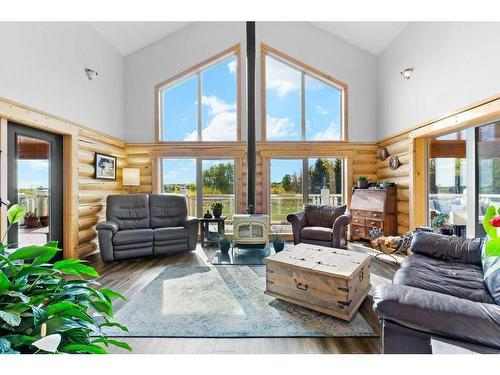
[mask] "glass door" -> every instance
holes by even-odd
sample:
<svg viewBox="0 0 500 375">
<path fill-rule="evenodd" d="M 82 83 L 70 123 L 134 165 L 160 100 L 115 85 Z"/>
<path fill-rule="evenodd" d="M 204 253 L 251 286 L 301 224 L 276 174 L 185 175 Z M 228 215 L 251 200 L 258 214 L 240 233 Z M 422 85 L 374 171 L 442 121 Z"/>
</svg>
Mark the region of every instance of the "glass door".
<svg viewBox="0 0 500 375">
<path fill-rule="evenodd" d="M 476 236 L 484 236 L 485 234 L 482 223 L 486 209 L 492 203 L 500 207 L 500 122 L 489 124 L 476 128 L 476 157 L 477 179 L 477 207 Z"/>
<path fill-rule="evenodd" d="M 8 196 L 11 204 L 19 204 L 25 207 L 27 213 L 23 221 L 9 230 L 8 241 L 15 244 L 19 247 L 34 245 L 42 245 L 49 241 L 58 241 L 62 248 L 63 183 L 62 178 L 62 136 L 56 135 L 16 124 L 8 123 Z"/>
</svg>

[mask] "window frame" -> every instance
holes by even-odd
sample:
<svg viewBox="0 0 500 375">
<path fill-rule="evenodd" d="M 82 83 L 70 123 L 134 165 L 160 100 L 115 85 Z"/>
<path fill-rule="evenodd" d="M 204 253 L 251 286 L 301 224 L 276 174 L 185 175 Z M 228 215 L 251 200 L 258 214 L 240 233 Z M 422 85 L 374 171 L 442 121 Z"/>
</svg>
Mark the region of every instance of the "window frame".
<svg viewBox="0 0 500 375">
<path fill-rule="evenodd" d="M 268 142 L 302 142 L 325 143 L 344 143 L 348 142 L 348 86 L 347 84 L 328 75 L 268 45 L 261 43 L 260 55 L 261 63 L 261 139 Z M 301 136 L 300 140 L 267 140 L 267 113 L 266 92 L 267 88 L 266 77 L 266 56 L 269 56 L 297 70 L 301 73 L 301 122 L 300 126 L 301 132 Z M 305 137 L 305 97 L 305 75 L 308 75 L 340 90 L 341 92 L 341 139 L 337 140 L 306 140 Z"/>
<path fill-rule="evenodd" d="M 241 141 L 241 48 L 239 43 L 167 79 L 155 85 L 154 91 L 155 129 L 155 143 L 174 144 L 202 143 L 213 142 L 217 143 L 228 142 L 237 142 Z M 230 141 L 205 141 L 201 139 L 203 127 L 202 122 L 202 108 L 201 99 L 202 91 L 201 76 L 202 72 L 216 65 L 231 56 L 235 56 L 237 64 L 236 73 L 236 119 L 237 123 L 236 130 L 236 140 Z M 197 91 L 198 102 L 197 115 L 197 121 L 198 141 L 174 141 L 162 140 L 163 132 L 161 99 L 162 91 L 194 76 L 198 76 Z"/>
</svg>

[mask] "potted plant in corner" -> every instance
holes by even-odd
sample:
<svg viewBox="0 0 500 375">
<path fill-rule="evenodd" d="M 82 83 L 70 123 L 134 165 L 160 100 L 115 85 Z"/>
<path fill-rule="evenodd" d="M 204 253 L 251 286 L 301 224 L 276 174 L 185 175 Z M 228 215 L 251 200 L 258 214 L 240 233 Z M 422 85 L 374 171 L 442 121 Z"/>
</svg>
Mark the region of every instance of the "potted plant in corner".
<svg viewBox="0 0 500 375">
<path fill-rule="evenodd" d="M 361 189 L 367 189 L 368 187 L 368 180 L 366 176 L 359 176 L 358 178 L 357 187 Z"/>
<path fill-rule="evenodd" d="M 218 201 L 212 204 L 211 207 L 213 215 L 216 218 L 220 218 L 222 214 L 223 208 L 224 207 L 222 203 Z"/>
<path fill-rule="evenodd" d="M 221 253 L 226 254 L 228 253 L 231 245 L 231 242 L 229 238 L 225 235 L 221 235 L 218 240 Z"/>
<path fill-rule="evenodd" d="M 281 227 L 279 226 L 273 226 L 272 230 L 273 232 L 272 239 L 273 247 L 276 253 L 280 252 L 284 249 L 285 243 L 282 237 L 281 232 Z"/>
<path fill-rule="evenodd" d="M 431 222 L 432 227 L 438 232 L 444 235 L 452 235 L 453 231 L 448 221 L 449 216 L 448 215 L 443 213 L 440 213 L 435 216 L 434 217 Z"/>
<path fill-rule="evenodd" d="M 24 219 L 24 221 L 26 228 L 30 229 L 37 228 L 39 225 L 39 219 L 36 213 L 36 209 L 35 212 L 28 211 L 25 216 Z"/>
<path fill-rule="evenodd" d="M 106 327 L 113 327 L 128 332 L 126 327 L 114 321 L 112 301 L 117 298 L 126 299 L 120 294 L 108 288 L 96 288 L 99 275 L 95 269 L 85 264 L 86 260 L 74 259 L 65 259 L 51 263 L 51 259 L 60 251 L 56 240 L 41 246 L 29 246 L 16 249 L 11 245 L 0 242 L 0 354 L 26 354 L 71 353 L 106 354 L 108 346 L 112 345 L 131 350 L 130 346 L 124 342 L 109 337 L 106 332 Z M 15 204 L 7 212 L 7 220 L 9 228 L 19 223 L 26 215 L 25 207 Z"/>
</svg>

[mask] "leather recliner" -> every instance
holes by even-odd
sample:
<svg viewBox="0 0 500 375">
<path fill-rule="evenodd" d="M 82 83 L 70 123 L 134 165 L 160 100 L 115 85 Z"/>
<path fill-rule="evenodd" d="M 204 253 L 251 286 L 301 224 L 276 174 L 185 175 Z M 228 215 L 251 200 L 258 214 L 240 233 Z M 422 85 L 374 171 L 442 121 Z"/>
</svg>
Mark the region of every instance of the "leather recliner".
<svg viewBox="0 0 500 375">
<path fill-rule="evenodd" d="M 196 249 L 198 229 L 198 219 L 188 216 L 186 196 L 170 194 L 157 194 L 149 195 L 138 194 L 136 195 L 111 195 L 107 197 L 106 221 L 96 225 L 101 256 L 104 261 L 109 261 L 147 256 L 172 254 L 182 251 L 190 251 Z"/>
<path fill-rule="evenodd" d="M 306 204 L 303 211 L 298 213 L 288 215 L 286 220 L 292 224 L 294 244 L 302 243 L 306 243 L 335 248 L 347 248 L 347 230 L 352 218 L 351 214 L 346 212 L 346 205 L 338 206 L 314 205 Z"/>
</svg>

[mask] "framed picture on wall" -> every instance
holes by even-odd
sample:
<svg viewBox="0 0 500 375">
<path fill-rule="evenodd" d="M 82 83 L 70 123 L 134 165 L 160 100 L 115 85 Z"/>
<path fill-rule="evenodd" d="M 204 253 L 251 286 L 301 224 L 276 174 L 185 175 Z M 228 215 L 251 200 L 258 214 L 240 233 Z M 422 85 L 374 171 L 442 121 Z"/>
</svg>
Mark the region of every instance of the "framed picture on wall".
<svg viewBox="0 0 500 375">
<path fill-rule="evenodd" d="M 116 180 L 116 157 L 108 155 L 96 153 L 95 156 L 95 178 L 97 179 L 112 180 Z"/>
</svg>

